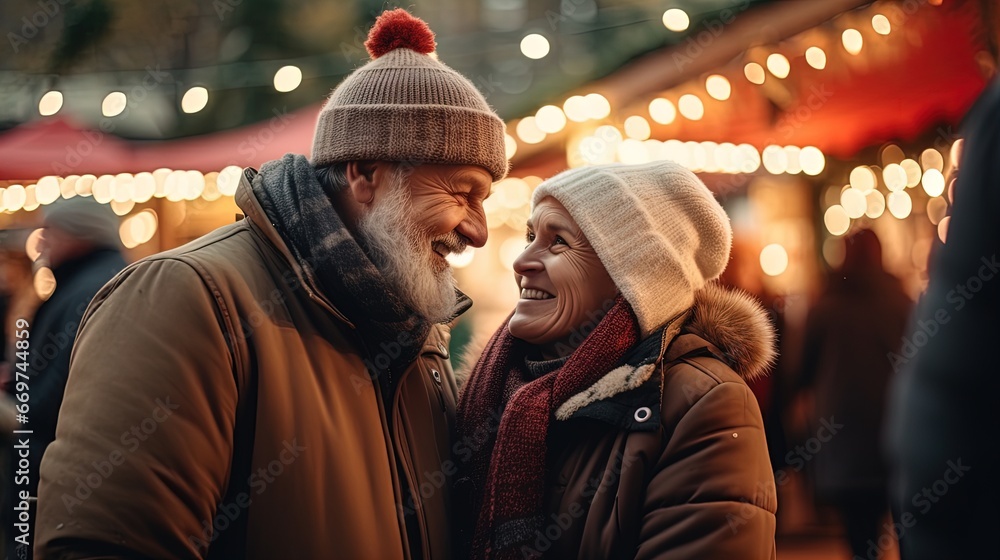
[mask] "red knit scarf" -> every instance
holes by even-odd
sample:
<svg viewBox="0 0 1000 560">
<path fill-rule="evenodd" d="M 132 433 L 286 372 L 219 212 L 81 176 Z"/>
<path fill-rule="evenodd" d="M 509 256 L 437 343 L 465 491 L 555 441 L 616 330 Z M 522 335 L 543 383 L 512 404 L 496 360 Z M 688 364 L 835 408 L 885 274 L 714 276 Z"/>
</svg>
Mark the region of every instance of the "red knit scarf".
<svg viewBox="0 0 1000 560">
<path fill-rule="evenodd" d="M 632 308 L 620 295 L 614 305 L 561 368 L 528 383 L 516 391 L 504 409 L 503 392 L 509 376 L 521 375 L 530 345 L 511 336 L 506 322 L 491 338 L 470 377 L 458 404 L 458 433 L 468 441 L 480 440 L 495 411 L 503 409 L 498 431 L 464 464 L 463 475 L 469 477 L 475 490 L 469 514 L 478 516 L 472 542 L 471 559 L 494 559 L 521 558 L 520 546 L 536 536 L 535 531 L 541 528 L 545 473 L 546 441 L 549 423 L 557 408 L 574 395 L 591 386 L 615 367 L 628 350 L 638 342 L 639 330 Z"/>
</svg>

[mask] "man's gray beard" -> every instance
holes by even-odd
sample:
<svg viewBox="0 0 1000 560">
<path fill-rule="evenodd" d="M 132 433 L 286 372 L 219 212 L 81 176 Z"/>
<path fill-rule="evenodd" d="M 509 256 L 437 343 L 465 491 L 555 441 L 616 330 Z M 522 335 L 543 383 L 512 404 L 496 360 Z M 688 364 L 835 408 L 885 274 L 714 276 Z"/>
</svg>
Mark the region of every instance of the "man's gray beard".
<svg viewBox="0 0 1000 560">
<path fill-rule="evenodd" d="M 450 267 L 436 273 L 434 269 L 436 256 L 431 246 L 434 241 L 420 228 L 411 212 L 408 183 L 404 172 L 397 170 L 392 175 L 387 196 L 373 207 L 371 211 L 360 219 L 358 224 L 359 240 L 370 258 L 399 297 L 415 311 L 433 323 L 445 322 L 452 317 L 457 304 L 456 285 Z"/>
</svg>

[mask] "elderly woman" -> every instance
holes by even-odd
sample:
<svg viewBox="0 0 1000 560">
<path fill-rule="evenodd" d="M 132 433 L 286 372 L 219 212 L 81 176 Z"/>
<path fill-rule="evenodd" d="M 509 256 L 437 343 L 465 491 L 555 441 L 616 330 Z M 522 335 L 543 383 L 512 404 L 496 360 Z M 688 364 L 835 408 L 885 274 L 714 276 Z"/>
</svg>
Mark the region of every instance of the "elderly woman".
<svg viewBox="0 0 1000 560">
<path fill-rule="evenodd" d="M 693 173 L 669 161 L 636 166 L 606 165 L 569 170 L 541 184 L 534 193 L 525 249 L 513 266 L 521 297 L 508 321 L 493 335 L 465 385 L 459 404 L 459 491 L 458 524 L 465 524 L 465 550 L 472 558 L 641 559 L 774 559 L 776 495 L 759 408 L 745 381 L 764 374 L 774 358 L 774 334 L 765 312 L 748 296 L 713 285 L 728 261 L 732 235 L 727 215 L 704 184 Z"/>
</svg>

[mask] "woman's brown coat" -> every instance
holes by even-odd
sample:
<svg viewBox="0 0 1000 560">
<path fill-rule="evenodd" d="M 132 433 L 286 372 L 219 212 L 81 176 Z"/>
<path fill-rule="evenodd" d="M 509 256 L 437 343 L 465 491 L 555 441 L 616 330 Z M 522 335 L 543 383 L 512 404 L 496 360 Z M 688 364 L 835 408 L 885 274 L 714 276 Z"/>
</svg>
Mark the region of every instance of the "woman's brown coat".
<svg viewBox="0 0 1000 560">
<path fill-rule="evenodd" d="M 662 330 L 659 340 L 647 341 L 655 363 L 635 368 L 618 368 L 559 408 L 549 430 L 548 444 L 545 524 L 532 545 L 521 549 L 526 558 L 536 554 L 556 559 L 774 559 L 776 494 L 759 407 L 745 380 L 763 374 L 772 360 L 774 335 L 764 311 L 748 296 L 711 285 L 700 293 L 690 319 L 675 337 Z"/>
</svg>

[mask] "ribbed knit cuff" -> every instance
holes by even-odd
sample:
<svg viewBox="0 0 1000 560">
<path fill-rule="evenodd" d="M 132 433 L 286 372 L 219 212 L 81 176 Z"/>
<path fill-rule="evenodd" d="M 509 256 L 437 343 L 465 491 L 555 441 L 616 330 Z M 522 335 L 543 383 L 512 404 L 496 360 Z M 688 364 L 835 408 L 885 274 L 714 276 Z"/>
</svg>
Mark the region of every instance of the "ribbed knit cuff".
<svg viewBox="0 0 1000 560">
<path fill-rule="evenodd" d="M 504 123 L 495 115 L 471 109 L 438 105 L 386 105 L 380 106 L 348 105 L 328 108 L 321 113 L 317 124 L 311 160 L 317 166 L 349 161 L 376 160 L 421 163 L 466 164 L 482 166 L 489 171 L 495 182 L 506 176 L 508 164 L 506 154 L 498 151 L 497 146 L 504 146 Z"/>
</svg>

